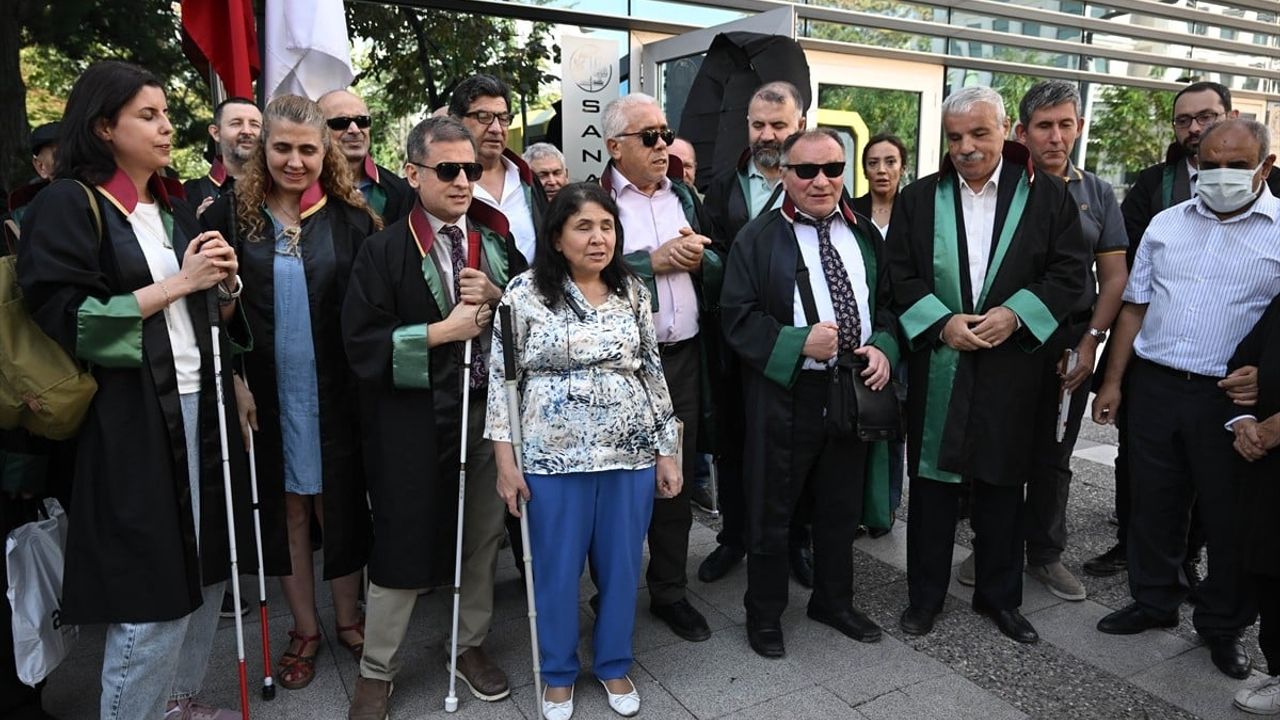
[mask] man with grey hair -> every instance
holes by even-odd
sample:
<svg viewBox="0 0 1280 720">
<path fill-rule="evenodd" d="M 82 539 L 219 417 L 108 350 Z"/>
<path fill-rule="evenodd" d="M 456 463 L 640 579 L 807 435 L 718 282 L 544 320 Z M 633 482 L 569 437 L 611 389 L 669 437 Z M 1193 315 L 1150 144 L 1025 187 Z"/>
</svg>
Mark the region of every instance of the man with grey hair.
<svg viewBox="0 0 1280 720">
<path fill-rule="evenodd" d="M 1232 354 L 1280 290 L 1280 249 L 1275 242 L 1280 204 L 1265 182 L 1275 162 L 1265 126 L 1251 120 L 1229 119 L 1211 125 L 1198 137 L 1196 197 L 1155 215 L 1143 234 L 1123 297 L 1106 374 L 1093 405 L 1094 422 L 1113 422 L 1122 403 L 1128 412 L 1131 497 L 1128 542 L 1129 587 L 1134 603 L 1099 620 L 1098 630 L 1112 634 L 1130 634 L 1178 624 L 1180 604 L 1188 597 L 1188 586 L 1180 565 L 1186 551 L 1191 504 L 1196 501 L 1212 571 L 1196 587 L 1193 622 L 1219 671 L 1239 680 L 1249 676 L 1251 663 L 1240 636 L 1256 619 L 1256 602 L 1241 572 L 1235 525 L 1239 519 L 1229 470 L 1235 461 L 1233 448 L 1257 445 L 1257 427 L 1244 398 L 1234 402 L 1223 387 Z"/>
<path fill-rule="evenodd" d="M 509 280 L 527 267 L 499 213 L 472 199 L 472 186 L 481 173 L 471 133 L 455 119 L 434 116 L 416 125 L 407 139 L 405 173 L 417 196 L 409 215 L 364 241 L 355 260 L 342 315 L 347 356 L 359 381 L 367 481 L 376 532 L 370 557 L 364 652 L 349 716 L 352 720 L 385 719 L 391 684 L 400 669 L 399 654 L 420 589 L 452 582 L 457 522 L 465 523 L 457 677 L 481 700 L 497 700 L 509 695 L 508 679 L 480 648 L 492 620 L 493 572 L 504 527 L 505 507 L 494 491 L 496 467 L 491 443 L 484 438 L 489 309 Z M 456 518 L 462 382 L 471 382 L 464 518 Z M 469 376 L 463 381 L 461 344 L 474 337 L 478 347 Z M 478 270 L 468 264 L 468 235 L 479 235 Z"/>
<path fill-rule="evenodd" d="M 1023 644 L 1039 641 L 1037 632 L 1021 614 L 1023 550 L 1023 484 L 1032 470 L 1035 409 L 1043 393 L 1056 394 L 1057 386 L 1043 373 L 1043 349 L 1082 292 L 1089 250 L 1082 237 L 1076 204 L 1060 178 L 1036 171 L 1026 147 L 1004 140 L 1009 128 L 1001 95 L 984 86 L 956 90 L 943 104 L 943 125 L 949 151 L 941 170 L 902 189 L 892 214 L 888 244 L 896 310 L 909 349 L 908 440 L 911 486 L 908 528 L 909 605 L 899 621 L 904 632 L 918 636 L 930 632 L 947 594 L 959 498 L 966 480 L 971 484 L 975 558 L 974 610 L 991 618 L 1003 634 Z"/>
<path fill-rule="evenodd" d="M 781 181 L 783 173 L 781 151 L 784 141 L 805 128 L 804 103 L 797 88 L 789 82 L 777 81 L 761 85 L 747 104 L 747 146 L 736 165 L 719 174 L 707 188 L 706 211 L 716 226 L 716 234 L 730 247 L 738 233 L 751 220 L 781 206 L 785 198 Z M 720 380 L 726 385 L 718 425 L 718 497 L 723 526 L 717 537 L 718 545 L 699 566 L 698 576 L 704 582 L 713 582 L 727 575 L 746 555 L 746 509 L 743 488 L 743 464 L 745 408 L 741 404 L 741 369 L 735 354 L 725 353 Z M 799 582 L 807 587 L 813 585 L 813 559 L 804 522 L 796 522 L 791 535 L 790 567 Z"/>
<path fill-rule="evenodd" d="M 1060 561 L 1067 541 L 1066 512 L 1071 477 L 1070 460 L 1090 392 L 1086 382 L 1093 371 L 1097 352 L 1118 313 L 1127 273 L 1125 258 L 1128 242 L 1118 204 L 1111 186 L 1090 172 L 1079 169 L 1071 162 L 1071 153 L 1084 125 L 1079 92 L 1073 83 L 1055 79 L 1032 86 L 1020 101 L 1016 137 L 1028 150 L 1037 171 L 1063 179 L 1079 211 L 1082 232 L 1095 260 L 1086 266 L 1085 291 L 1075 300 L 1066 318 L 1041 351 L 1045 381 L 1073 393 L 1066 418 L 1059 416 L 1060 394 L 1044 392 L 1035 427 L 1036 447 L 1026 495 L 1027 573 L 1044 584 L 1052 594 L 1072 602 L 1086 599 L 1085 587 Z M 973 584 L 973 554 L 961 565 L 957 580 L 963 584 Z M 1062 362 L 1064 352 L 1074 349 L 1078 362 L 1069 373 Z"/>
<path fill-rule="evenodd" d="M 540 142 L 529 146 L 523 154 L 523 158 L 539 181 L 546 195 L 548 202 L 554 199 L 560 188 L 569 183 L 564 155 L 559 149 L 550 143 Z"/>
<path fill-rule="evenodd" d="M 684 426 L 683 476 L 693 478 L 696 453 L 707 451 L 701 447 L 702 418 L 711 412 L 713 403 L 704 403 L 703 380 L 720 350 L 715 315 L 723 269 L 721 252 L 711 247 L 710 224 L 702 212 L 701 202 L 673 169 L 668 150 L 675 137 L 656 101 L 648 95 L 633 93 L 607 104 L 602 121 L 610 159 L 600 176 L 600 184 L 615 197 L 626 242 L 625 262 L 650 289 L 655 330 L 674 410 Z M 679 637 L 696 642 L 711 638 L 705 618 L 688 602 L 686 566 L 691 519 L 690 496 L 692 483 L 687 483 L 674 499 L 655 499 L 648 537 L 651 558 L 647 573 L 651 612 L 665 622 Z"/>
</svg>

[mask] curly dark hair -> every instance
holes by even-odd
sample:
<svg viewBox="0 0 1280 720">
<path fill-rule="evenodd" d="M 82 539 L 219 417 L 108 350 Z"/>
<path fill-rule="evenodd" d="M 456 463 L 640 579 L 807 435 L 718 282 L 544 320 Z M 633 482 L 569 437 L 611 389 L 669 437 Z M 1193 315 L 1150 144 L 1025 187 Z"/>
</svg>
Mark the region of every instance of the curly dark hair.
<svg viewBox="0 0 1280 720">
<path fill-rule="evenodd" d="M 599 184 L 592 182 L 578 182 L 566 186 L 560 190 L 550 204 L 537 237 L 535 253 L 532 266 L 534 287 L 549 307 L 556 308 L 565 303 L 564 283 L 571 277 L 569 265 L 564 255 L 554 247 L 554 243 L 571 217 L 589 204 L 595 204 L 612 214 L 616 240 L 613 257 L 601 272 L 601 277 L 611 292 L 620 296 L 626 293 L 633 275 L 622 259 L 624 250 L 623 231 L 616 203 Z"/>
</svg>

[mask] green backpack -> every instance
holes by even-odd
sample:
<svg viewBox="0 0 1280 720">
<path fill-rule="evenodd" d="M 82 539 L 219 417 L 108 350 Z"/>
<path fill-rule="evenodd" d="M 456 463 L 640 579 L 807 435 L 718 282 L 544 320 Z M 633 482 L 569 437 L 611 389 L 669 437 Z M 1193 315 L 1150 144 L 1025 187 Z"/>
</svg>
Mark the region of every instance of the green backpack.
<svg viewBox="0 0 1280 720">
<path fill-rule="evenodd" d="M 84 369 L 57 343 L 46 335 L 32 319 L 25 305 L 16 270 L 16 254 L 0 258 L 0 349 L 0 429 L 24 428 L 34 435 L 55 440 L 69 439 L 76 434 L 87 413 L 97 389 L 97 384 L 92 374 Z M 104 235 L 101 212 L 91 190 L 81 183 L 90 203 L 100 244 Z"/>
</svg>

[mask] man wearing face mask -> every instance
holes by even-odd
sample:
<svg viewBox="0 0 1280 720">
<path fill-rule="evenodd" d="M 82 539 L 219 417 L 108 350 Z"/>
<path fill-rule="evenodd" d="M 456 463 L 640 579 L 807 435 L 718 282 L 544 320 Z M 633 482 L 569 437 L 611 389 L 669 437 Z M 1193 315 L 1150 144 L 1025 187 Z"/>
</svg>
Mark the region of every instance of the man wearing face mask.
<svg viewBox="0 0 1280 720">
<path fill-rule="evenodd" d="M 1123 298 L 1106 375 L 1093 406 L 1094 422 L 1110 423 L 1123 403 L 1132 422 L 1129 428 L 1130 477 L 1132 498 L 1128 551 L 1129 579 L 1132 604 L 1101 619 L 1097 629 L 1109 634 L 1130 634 L 1178 624 L 1178 608 L 1189 592 L 1179 566 L 1185 553 L 1191 502 L 1197 501 L 1212 571 L 1198 586 L 1193 623 L 1210 649 L 1213 662 L 1223 673 L 1238 679 L 1248 677 L 1251 662 L 1239 636 L 1257 617 L 1254 601 L 1238 570 L 1238 553 L 1234 545 L 1234 487 L 1226 470 L 1233 465 L 1232 435 L 1221 430 L 1246 413 L 1222 390 L 1230 355 L 1280 291 L 1280 249 L 1275 242 L 1280 203 L 1264 182 L 1274 163 L 1266 127 L 1252 120 L 1229 119 L 1210 127 L 1200 136 L 1197 196 L 1154 217 L 1142 238 Z M 1122 392 L 1120 379 L 1130 370 Z"/>
</svg>

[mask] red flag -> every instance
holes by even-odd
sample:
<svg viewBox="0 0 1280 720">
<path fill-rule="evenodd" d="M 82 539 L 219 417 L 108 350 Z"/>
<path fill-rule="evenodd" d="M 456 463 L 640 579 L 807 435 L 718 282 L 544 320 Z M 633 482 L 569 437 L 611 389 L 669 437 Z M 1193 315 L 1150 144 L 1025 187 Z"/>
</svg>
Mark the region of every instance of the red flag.
<svg viewBox="0 0 1280 720">
<path fill-rule="evenodd" d="M 229 96 L 254 98 L 252 82 L 261 72 L 256 29 L 251 0 L 181 0 L 183 32 L 191 42 L 185 44 L 188 56 L 197 67 L 210 66 L 220 77 Z"/>
</svg>

